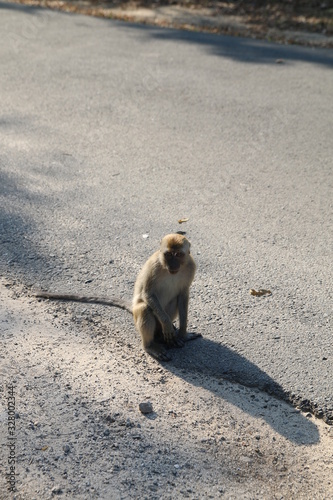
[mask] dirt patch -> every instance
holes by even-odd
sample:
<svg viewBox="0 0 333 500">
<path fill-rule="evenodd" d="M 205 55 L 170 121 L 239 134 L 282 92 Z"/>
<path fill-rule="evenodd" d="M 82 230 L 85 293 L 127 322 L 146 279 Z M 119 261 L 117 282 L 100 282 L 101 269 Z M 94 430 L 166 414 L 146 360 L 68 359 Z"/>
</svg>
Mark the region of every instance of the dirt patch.
<svg viewBox="0 0 333 500">
<path fill-rule="evenodd" d="M 160 364 L 143 352 L 129 315 L 121 311 L 112 312 L 112 321 L 103 319 L 98 306 L 40 302 L 29 296 L 29 291 L 12 282 L 0 281 L 1 379 L 1 459 L 0 490 L 5 492 L 8 485 L 6 478 L 10 449 L 14 454 L 15 482 L 18 498 L 116 498 L 268 498 L 328 498 L 332 497 L 333 428 L 262 392 L 225 381 L 193 374 L 191 379 L 171 364 Z M 10 439 L 8 422 L 11 392 L 15 398 L 15 417 L 14 442 Z M 144 414 L 138 409 L 141 402 L 151 402 L 152 412 Z M 186 346 L 179 354 L 186 357 Z"/>
<path fill-rule="evenodd" d="M 300 0 L 293 2 L 286 0 L 273 0 L 266 2 L 258 0 L 253 2 L 241 1 L 226 1 L 203 0 L 197 2 L 182 0 L 124 0 L 20 0 L 19 3 L 96 16 L 144 23 L 164 27 L 168 27 L 255 38 L 284 43 L 323 47 L 333 47 L 333 6 L 330 1 Z"/>
</svg>

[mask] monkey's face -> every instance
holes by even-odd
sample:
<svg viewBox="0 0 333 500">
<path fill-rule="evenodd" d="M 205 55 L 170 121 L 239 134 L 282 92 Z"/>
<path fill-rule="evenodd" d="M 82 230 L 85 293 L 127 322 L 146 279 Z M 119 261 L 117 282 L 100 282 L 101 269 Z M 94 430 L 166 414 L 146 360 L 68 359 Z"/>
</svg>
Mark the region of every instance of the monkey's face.
<svg viewBox="0 0 333 500">
<path fill-rule="evenodd" d="M 171 274 L 177 274 L 183 265 L 186 264 L 186 261 L 190 252 L 190 244 L 188 240 L 182 235 L 176 234 L 171 234 L 164 237 L 161 242 L 160 253 L 160 260 L 163 267 Z"/>
<path fill-rule="evenodd" d="M 168 250 L 163 253 L 164 262 L 166 267 L 170 274 L 177 274 L 180 269 L 184 261 L 185 257 L 185 253 L 184 251 L 180 249 L 181 250 Z"/>
</svg>

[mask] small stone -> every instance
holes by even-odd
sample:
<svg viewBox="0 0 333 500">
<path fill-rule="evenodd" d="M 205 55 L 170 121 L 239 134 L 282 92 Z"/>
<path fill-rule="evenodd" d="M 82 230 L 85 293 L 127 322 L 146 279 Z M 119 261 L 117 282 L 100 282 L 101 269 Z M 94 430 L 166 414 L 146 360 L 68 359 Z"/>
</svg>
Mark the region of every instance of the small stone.
<svg viewBox="0 0 333 500">
<path fill-rule="evenodd" d="M 52 495 L 59 495 L 63 493 L 63 492 L 60 486 L 57 486 L 53 487 L 51 491 Z"/>
<path fill-rule="evenodd" d="M 143 402 L 139 404 L 139 408 L 140 412 L 144 414 L 148 414 L 153 412 L 153 408 L 151 403 L 149 402 Z"/>
<path fill-rule="evenodd" d="M 68 454 L 70 451 L 70 446 L 67 444 L 66 443 L 63 447 L 63 450 L 65 454 Z"/>
<path fill-rule="evenodd" d="M 109 436 L 110 434 L 110 430 L 109 429 L 105 429 L 103 434 L 105 435 L 103 436 Z"/>
</svg>

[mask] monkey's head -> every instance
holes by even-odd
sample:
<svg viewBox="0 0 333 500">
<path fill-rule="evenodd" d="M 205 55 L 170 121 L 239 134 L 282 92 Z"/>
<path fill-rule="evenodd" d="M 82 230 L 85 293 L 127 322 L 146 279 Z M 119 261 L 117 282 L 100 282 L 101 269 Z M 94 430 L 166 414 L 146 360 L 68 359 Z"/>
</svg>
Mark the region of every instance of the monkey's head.
<svg viewBox="0 0 333 500">
<path fill-rule="evenodd" d="M 178 234 L 169 234 L 164 237 L 161 242 L 160 251 L 160 261 L 163 267 L 168 270 L 169 274 L 176 274 L 180 270 L 181 266 L 185 263 L 190 252 L 190 243 L 187 238 L 182 235 Z"/>
</svg>

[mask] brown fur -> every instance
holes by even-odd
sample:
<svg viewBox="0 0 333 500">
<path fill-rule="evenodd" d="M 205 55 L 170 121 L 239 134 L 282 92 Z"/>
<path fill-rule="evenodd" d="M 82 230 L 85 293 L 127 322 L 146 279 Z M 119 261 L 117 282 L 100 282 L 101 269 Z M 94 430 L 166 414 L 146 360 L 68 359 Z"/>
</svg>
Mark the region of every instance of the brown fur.
<svg viewBox="0 0 333 500">
<path fill-rule="evenodd" d="M 165 360 L 170 359 L 162 342 L 169 346 L 183 346 L 185 341 L 198 336 L 186 334 L 187 324 L 189 289 L 194 277 L 196 266 L 190 252 L 190 243 L 183 235 L 171 234 L 164 237 L 161 242 L 160 250 L 154 253 L 148 260 L 139 274 L 135 284 L 133 302 L 133 315 L 136 328 L 140 332 L 145 350 L 158 359 Z M 168 251 L 176 254 L 174 260 L 179 269 L 175 274 L 171 274 L 169 265 L 165 255 Z M 177 333 L 172 321 L 179 318 L 179 330 Z M 176 257 L 181 250 L 183 256 Z"/>
</svg>

